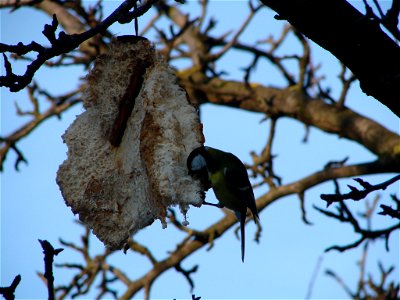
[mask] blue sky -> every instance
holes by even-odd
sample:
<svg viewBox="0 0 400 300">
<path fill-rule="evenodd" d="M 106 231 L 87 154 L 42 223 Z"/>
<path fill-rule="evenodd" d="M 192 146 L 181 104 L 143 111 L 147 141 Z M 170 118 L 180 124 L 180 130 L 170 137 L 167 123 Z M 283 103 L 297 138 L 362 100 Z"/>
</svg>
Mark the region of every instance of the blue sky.
<svg viewBox="0 0 400 300">
<path fill-rule="evenodd" d="M 348 244 L 357 238 L 350 227 L 326 218 L 311 208 L 313 204 L 324 207 L 319 194 L 333 192 L 333 183 L 326 183 L 306 192 L 306 207 L 309 219 L 315 225 L 309 226 L 302 224 L 298 197 L 292 196 L 280 200 L 261 213 L 262 237 L 259 245 L 252 241 L 255 229 L 252 223 L 247 226 L 246 260 L 244 264 L 240 261 L 240 243 L 231 230 L 218 240 L 211 251 L 201 250 L 183 261 L 182 266 L 187 269 L 199 263 L 199 270 L 193 276 L 195 283 L 194 293 L 204 299 L 239 298 L 304 298 L 318 259 L 322 260 L 312 294 L 314 298 L 346 298 L 344 291 L 330 278 L 324 275 L 325 269 L 333 269 L 355 290 L 359 273 L 357 262 L 361 256 L 361 247 L 343 253 L 331 252 L 323 254 L 324 249 L 334 244 Z M 43 271 L 42 251 L 37 239 L 46 239 L 59 248 L 58 238 L 78 242 L 83 229 L 73 222 L 77 219 L 65 205 L 55 181 L 55 175 L 59 165 L 66 157 L 66 146 L 62 143 L 61 136 L 77 115 L 84 111 L 79 105 L 64 114 L 61 120 L 50 119 L 18 144 L 30 163 L 20 166 L 20 173 L 13 169 L 15 154 L 9 153 L 1 179 L 1 269 L 0 286 L 9 285 L 17 273 L 23 276 L 16 294 L 18 299 L 46 299 L 46 288 L 37 276 L 35 271 Z M 303 125 L 289 118 L 278 121 L 277 135 L 273 150 L 278 156 L 275 161 L 276 173 L 283 176 L 283 183 L 288 183 L 321 169 L 328 160 L 341 160 L 349 155 L 349 164 L 373 160 L 373 155 L 353 142 L 327 135 L 317 129 L 311 129 L 308 144 L 301 143 L 305 132 Z M 253 150 L 260 153 L 268 136 L 269 121 L 262 122 L 264 115 L 209 104 L 202 107 L 201 116 L 208 145 L 232 152 L 246 162 L 251 162 L 249 153 Z M 45 15 L 32 9 L 21 9 L 12 14 L 1 11 L 1 43 L 45 41 L 41 33 L 44 24 L 51 22 Z M 398 132 L 399 126 L 398 119 L 386 108 L 372 98 L 360 93 L 357 82 L 349 93 L 349 106 L 379 122 L 392 131 Z M 173 249 L 183 236 L 171 226 L 164 230 L 158 220 L 149 227 L 138 233 L 135 238 L 149 247 L 157 258 L 162 259 L 168 251 Z M 85 73 L 79 67 L 44 69 L 37 73 L 36 80 L 56 95 L 75 87 Z M 7 135 L 30 118 L 15 116 L 15 102 L 23 109 L 30 109 L 26 92 L 10 93 L 2 87 L 1 92 L 1 135 Z M 386 252 L 382 241 L 371 243 L 368 257 L 367 272 L 378 278 L 377 263 L 380 259 L 385 266 L 396 265 L 394 278 L 399 271 L 399 236 L 397 231 L 389 240 L 390 252 Z M 151 294 L 153 298 L 191 298 L 191 293 L 186 280 L 171 269 L 154 282 Z M 219 21 L 216 32 L 223 33 L 232 28 L 231 15 L 241 20 L 246 17 L 247 5 L 245 1 L 211 1 L 210 13 Z M 277 36 L 283 23 L 273 19 L 274 13 L 264 8 L 243 35 L 241 41 L 250 43 L 265 38 L 270 34 Z M 314 62 L 322 64 L 320 74 L 326 74 L 325 84 L 331 86 L 334 93 L 338 93 L 340 85 L 337 77 L 339 66 L 335 59 L 320 47 L 313 45 Z M 111 256 L 111 261 L 123 266 L 124 271 L 135 279 L 151 266 L 141 255 L 116 253 Z M 189 225 L 200 230 L 223 215 L 218 209 L 212 207 L 190 208 L 188 215 Z M 229 71 L 228 78 L 240 80 L 243 74 L 239 67 L 251 59 L 236 52 L 223 57 L 219 68 Z M 282 79 L 267 62 L 262 62 L 251 80 L 268 85 L 283 85 Z M 81 259 L 76 253 L 66 248 L 56 259 L 58 263 Z M 56 284 L 65 284 L 72 274 L 56 268 Z M 110 29 L 117 35 L 132 33 L 132 26 L 115 25 Z M 388 194 L 398 192 L 398 184 L 381 193 L 383 203 L 390 204 Z M 375 215 L 372 223 L 378 228 L 387 225 L 387 218 Z M 391 178 L 391 174 L 383 176 L 364 176 L 372 184 Z M 107 16 L 120 2 L 107 0 L 105 8 Z M 93 253 L 100 253 L 104 247 L 93 235 Z M 299 51 L 297 44 L 289 42 L 280 52 Z M 350 203 L 355 212 L 364 210 L 364 203 Z M 193 13 L 198 8 L 193 1 L 184 9 Z M 23 72 L 25 64 L 15 64 L 15 72 Z M 351 179 L 341 180 L 343 191 L 346 184 L 353 184 Z M 139 25 L 144 26 L 150 15 L 141 18 Z M 255 190 L 256 197 L 267 191 Z M 212 201 L 214 197 L 210 191 L 206 197 Z"/>
</svg>

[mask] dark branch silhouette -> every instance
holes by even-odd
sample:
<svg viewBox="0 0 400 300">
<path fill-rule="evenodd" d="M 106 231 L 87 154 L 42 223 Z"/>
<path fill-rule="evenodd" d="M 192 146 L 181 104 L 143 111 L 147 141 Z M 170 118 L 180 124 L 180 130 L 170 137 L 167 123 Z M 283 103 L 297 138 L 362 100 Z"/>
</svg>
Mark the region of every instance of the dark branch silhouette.
<svg viewBox="0 0 400 300">
<path fill-rule="evenodd" d="M 180 264 L 178 264 L 175 266 L 175 270 L 181 273 L 185 277 L 189 284 L 192 292 L 193 290 L 195 285 L 193 279 L 191 278 L 191 274 L 196 272 L 198 268 L 198 265 L 193 266 L 191 269 L 187 270 L 183 269 Z"/>
<path fill-rule="evenodd" d="M 15 291 L 17 287 L 21 280 L 21 275 L 17 275 L 14 279 L 10 286 L 6 287 L 0 287 L 0 294 L 7 300 L 14 300 L 15 298 Z"/>
<path fill-rule="evenodd" d="M 51 25 L 45 25 L 44 29 L 42 32 L 51 43 L 51 47 L 47 48 L 35 42 L 25 45 L 21 42 L 16 45 L 7 45 L 0 42 L 0 53 L 3 53 L 4 65 L 6 72 L 6 76 L 0 76 L 0 86 L 8 87 L 12 92 L 16 92 L 26 87 L 31 82 L 34 75 L 38 69 L 50 59 L 73 50 L 87 40 L 104 31 L 110 26 L 116 22 L 123 23 L 128 23 L 147 12 L 157 0 L 148 0 L 143 2 L 141 6 L 136 6 L 137 0 L 125 0 L 119 7 L 99 24 L 95 27 L 88 30 L 82 33 L 69 35 L 62 30 L 56 38 L 55 33 L 58 27 L 58 19 L 54 13 Z M 28 65 L 24 75 L 17 75 L 13 73 L 11 64 L 8 59 L 4 54 L 4 52 L 9 52 L 21 55 L 31 52 L 37 52 L 37 57 L 32 63 Z M 134 7 L 134 11 L 129 11 Z"/>
<path fill-rule="evenodd" d="M 392 201 L 395 203 L 396 207 L 395 209 L 390 206 L 384 205 L 385 204 L 380 205 L 380 208 L 383 210 L 377 214 L 384 215 L 385 217 L 385 215 L 389 216 L 393 218 L 400 219 L 400 201 L 396 195 L 397 194 L 392 194 L 391 197 Z"/>
<path fill-rule="evenodd" d="M 367 275 L 367 260 L 369 249 L 370 249 L 368 240 L 363 247 L 360 259 L 357 264 L 360 270 L 357 288 L 355 291 L 334 271 L 330 269 L 326 270 L 325 274 L 331 277 L 341 286 L 348 296 L 354 299 L 398 299 L 400 288 L 400 284 L 395 280 L 388 283 L 388 276 L 394 271 L 394 266 L 390 266 L 386 271 L 380 260 L 378 263 L 380 274 L 378 274 L 381 282 L 377 282 L 371 275 Z M 375 208 L 373 204 L 364 215 L 368 224 L 371 224 L 371 218 Z"/>
<path fill-rule="evenodd" d="M 40 243 L 42 247 L 44 255 L 44 259 L 45 271 L 43 275 L 47 282 L 48 294 L 48 299 L 50 300 L 54 300 L 55 298 L 54 287 L 54 283 L 53 266 L 54 256 L 56 256 L 61 252 L 64 250 L 62 248 L 54 249 L 52 245 L 46 240 L 39 240 Z"/>
<path fill-rule="evenodd" d="M 327 1 L 311 0 L 306 1 L 294 0 L 262 0 L 262 2 L 278 13 L 280 19 L 286 20 L 306 36 L 330 52 L 348 67 L 359 81 L 362 89 L 366 94 L 372 96 L 392 110 L 396 115 L 400 117 L 400 109 L 398 91 L 400 84 L 400 59 L 400 48 L 380 27 L 375 17 L 371 20 L 370 15 L 364 15 L 355 9 L 351 4 L 344 0 L 331 0 Z M 382 17 L 380 22 L 388 22 L 389 28 L 397 28 L 392 30 L 398 36 L 397 22 L 399 7 L 398 0 L 393 0 L 392 9 L 388 11 L 387 15 Z"/>
<path fill-rule="evenodd" d="M 354 178 L 355 181 L 361 185 L 365 189 L 361 190 L 354 187 L 355 186 L 348 185 L 351 191 L 346 194 L 320 194 L 321 199 L 327 201 L 327 206 L 331 205 L 334 202 L 339 202 L 345 200 L 351 199 L 357 201 L 364 199 L 368 194 L 374 191 L 380 190 L 384 190 L 390 185 L 394 183 L 400 179 L 400 174 L 380 184 L 372 185 L 360 178 Z"/>
<path fill-rule="evenodd" d="M 341 246 L 334 245 L 330 247 L 325 250 L 327 252 L 332 250 L 336 250 L 342 252 L 354 248 L 358 246 L 364 242 L 381 238 L 384 238 L 386 242 L 386 248 L 389 252 L 388 241 L 391 233 L 399 229 L 400 229 L 400 222 L 393 225 L 384 229 L 379 230 L 363 229 L 357 219 L 346 205 L 344 201 L 341 201 L 337 207 L 336 206 L 337 214 L 314 206 L 313 207 L 317 210 L 328 217 L 335 219 L 343 223 L 347 223 L 351 225 L 356 233 L 361 234 L 360 238 L 354 242 L 347 245 Z"/>
</svg>

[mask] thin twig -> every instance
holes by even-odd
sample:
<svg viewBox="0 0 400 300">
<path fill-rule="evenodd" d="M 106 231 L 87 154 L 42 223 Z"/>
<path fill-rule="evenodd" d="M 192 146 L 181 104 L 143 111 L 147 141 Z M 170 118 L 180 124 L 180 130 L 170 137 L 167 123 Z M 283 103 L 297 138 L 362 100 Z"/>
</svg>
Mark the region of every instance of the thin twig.
<svg viewBox="0 0 400 300">
<path fill-rule="evenodd" d="M 48 299 L 50 300 L 54 300 L 55 298 L 54 283 L 53 266 L 54 256 L 56 256 L 65 249 L 62 248 L 54 249 L 52 245 L 46 240 L 39 240 L 40 243 L 42 247 L 44 255 L 44 260 L 45 268 L 44 277 L 47 281 L 48 293 Z"/>
<path fill-rule="evenodd" d="M 225 44 L 221 50 L 214 54 L 208 56 L 207 61 L 215 61 L 220 58 L 231 48 L 236 44 L 240 36 L 247 27 L 253 18 L 257 11 L 261 9 L 264 5 L 258 5 L 257 7 L 253 7 L 251 3 L 252 2 L 249 2 L 250 12 L 249 14 L 241 26 L 230 40 L 230 41 Z"/>
</svg>

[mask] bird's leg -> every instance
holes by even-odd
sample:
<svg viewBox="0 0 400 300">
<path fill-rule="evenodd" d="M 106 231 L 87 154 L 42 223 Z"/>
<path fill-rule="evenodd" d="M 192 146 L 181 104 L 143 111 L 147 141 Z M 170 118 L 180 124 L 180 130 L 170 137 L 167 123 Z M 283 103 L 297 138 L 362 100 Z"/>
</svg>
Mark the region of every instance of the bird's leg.
<svg viewBox="0 0 400 300">
<path fill-rule="evenodd" d="M 201 195 L 200 196 L 202 200 L 202 204 L 207 205 L 214 206 L 219 208 L 223 208 L 224 206 L 221 204 L 220 203 L 216 204 L 205 201 L 205 196 L 206 196 L 205 192 L 201 191 L 196 192 Z"/>
<path fill-rule="evenodd" d="M 207 205 L 214 206 L 219 208 L 223 208 L 224 206 L 221 204 L 220 203 L 216 204 L 208 202 L 204 200 L 203 200 L 202 204 Z"/>
</svg>

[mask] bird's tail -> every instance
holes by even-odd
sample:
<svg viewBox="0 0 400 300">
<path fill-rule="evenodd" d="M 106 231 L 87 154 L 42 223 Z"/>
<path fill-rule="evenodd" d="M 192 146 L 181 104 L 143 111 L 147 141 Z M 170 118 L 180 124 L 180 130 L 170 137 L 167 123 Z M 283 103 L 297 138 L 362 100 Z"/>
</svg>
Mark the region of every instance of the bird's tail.
<svg viewBox="0 0 400 300">
<path fill-rule="evenodd" d="M 242 262 L 244 262 L 245 250 L 245 229 L 246 213 L 240 213 L 240 222 L 241 240 L 241 248 Z"/>
</svg>

